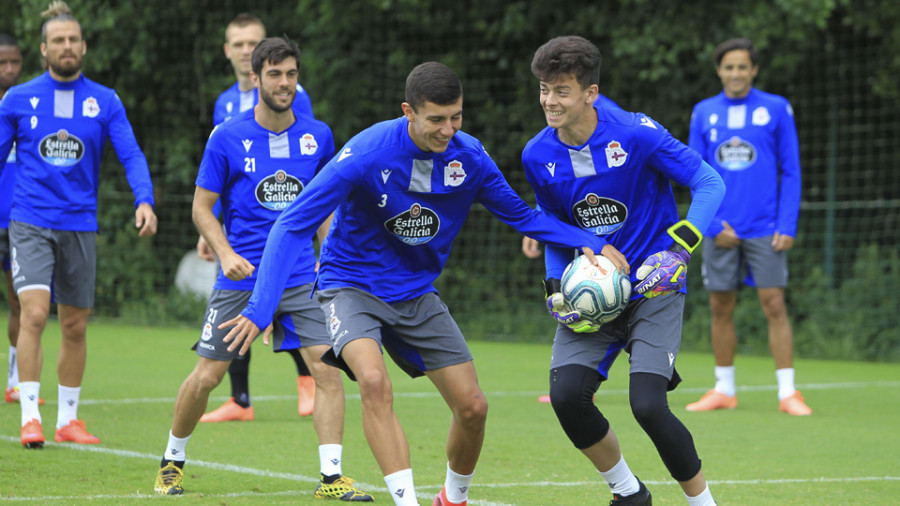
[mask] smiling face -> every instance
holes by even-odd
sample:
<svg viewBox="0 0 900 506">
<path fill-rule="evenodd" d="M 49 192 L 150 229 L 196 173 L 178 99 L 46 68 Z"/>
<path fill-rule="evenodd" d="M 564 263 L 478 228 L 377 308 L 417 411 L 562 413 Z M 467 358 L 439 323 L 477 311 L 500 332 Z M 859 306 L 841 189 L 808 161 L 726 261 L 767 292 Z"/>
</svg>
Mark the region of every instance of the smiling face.
<svg viewBox="0 0 900 506">
<path fill-rule="evenodd" d="M 540 81 L 540 103 L 545 115 L 545 120 L 549 126 L 558 130 L 561 140 L 571 145 L 576 145 L 584 143 L 596 127 L 597 119 L 593 104 L 597 97 L 598 89 L 596 85 L 592 85 L 584 90 L 573 75 L 562 75 L 555 80 L 550 82 Z"/>
<path fill-rule="evenodd" d="M 260 101 L 274 111 L 280 113 L 290 110 L 295 96 L 299 73 L 297 60 L 293 57 L 288 57 L 277 64 L 273 64 L 267 61 L 263 63 L 261 75 L 250 74 L 259 91 Z"/>
<path fill-rule="evenodd" d="M 409 103 L 404 102 L 401 106 L 408 121 L 408 133 L 413 141 L 422 151 L 440 153 L 444 152 L 448 147 L 450 141 L 456 132 L 460 130 L 462 121 L 462 108 L 463 100 L 461 96 L 456 102 L 446 105 L 440 105 L 427 101 L 421 104 L 415 111 Z"/>
<path fill-rule="evenodd" d="M 58 20 L 49 22 L 46 26 L 46 42 L 41 42 L 41 51 L 46 61 L 52 78 L 62 81 L 70 81 L 76 79 L 80 74 L 83 57 L 86 52 L 86 45 L 82 39 L 82 31 L 78 22 L 70 20 Z"/>
<path fill-rule="evenodd" d="M 751 60 L 750 51 L 743 49 L 735 49 L 724 54 L 717 68 L 717 73 L 723 85 L 723 89 L 726 96 L 730 98 L 741 98 L 746 96 L 749 92 L 752 86 L 753 80 L 756 76 L 758 72 L 758 65 L 754 65 Z"/>
</svg>

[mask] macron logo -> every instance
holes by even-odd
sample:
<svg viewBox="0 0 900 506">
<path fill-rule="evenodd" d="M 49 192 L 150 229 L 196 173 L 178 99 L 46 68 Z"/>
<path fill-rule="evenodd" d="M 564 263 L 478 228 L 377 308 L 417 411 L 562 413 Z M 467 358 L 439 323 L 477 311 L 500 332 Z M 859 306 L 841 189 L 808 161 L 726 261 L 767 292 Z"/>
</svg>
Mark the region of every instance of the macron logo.
<svg viewBox="0 0 900 506">
<path fill-rule="evenodd" d="M 554 163 L 549 163 L 545 164 L 545 166 L 550 173 L 551 177 L 555 177 L 555 168 L 556 164 Z"/>
<path fill-rule="evenodd" d="M 350 147 L 343 150 L 343 152 L 339 155 L 338 159 L 338 163 L 339 162 L 352 155 Z"/>
<path fill-rule="evenodd" d="M 668 354 L 669 364 L 671 366 L 673 365 L 674 361 L 675 358 L 673 353 L 669 352 Z"/>
<path fill-rule="evenodd" d="M 36 108 L 40 100 L 38 97 L 33 97 L 30 99 L 30 103 L 33 109 L 37 109 Z"/>
<path fill-rule="evenodd" d="M 405 493 L 405 489 L 398 489 L 393 493 L 396 495 L 401 498 L 403 497 Z"/>
<path fill-rule="evenodd" d="M 252 145 L 253 141 L 249 139 L 245 139 L 241 141 L 246 152 L 249 152 L 249 150 Z"/>
<path fill-rule="evenodd" d="M 386 183 L 392 171 L 389 169 L 383 169 L 381 172 L 382 178 L 384 183 Z"/>
</svg>

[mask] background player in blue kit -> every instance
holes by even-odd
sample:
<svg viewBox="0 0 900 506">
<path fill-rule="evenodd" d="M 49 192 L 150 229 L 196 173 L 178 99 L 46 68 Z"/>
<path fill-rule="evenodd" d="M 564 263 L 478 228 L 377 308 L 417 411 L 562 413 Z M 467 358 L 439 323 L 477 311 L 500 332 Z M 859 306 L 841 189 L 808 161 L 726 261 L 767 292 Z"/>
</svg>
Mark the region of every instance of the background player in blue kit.
<svg viewBox="0 0 900 506">
<path fill-rule="evenodd" d="M 608 241 L 600 252 L 631 277 L 634 288 L 631 302 L 617 319 L 598 327 L 565 306 L 559 293 L 560 277 L 575 253 L 572 249 L 548 245 L 545 255 L 548 308 L 559 323 L 554 340 L 550 369 L 550 402 L 566 435 L 604 477 L 614 495 L 611 504 L 651 504 L 651 493 L 632 473 L 622 455 L 616 435 L 592 399 L 622 349 L 630 354 L 629 398 L 633 415 L 652 441 L 672 477 L 679 482 L 690 505 L 714 505 L 690 432 L 669 410 L 666 393 L 681 382 L 674 365 L 680 347 L 687 263 L 703 237 L 698 230 L 707 227 L 725 192 L 721 178 L 693 151 L 673 137 L 660 125 L 645 115 L 600 106 L 597 101 L 601 54 L 595 45 L 582 37 L 568 36 L 553 38 L 536 51 L 530 68 L 540 83 L 540 101 L 548 126 L 528 142 L 521 157 L 539 209 Z M 693 197 L 686 219 L 680 220 L 669 180 L 690 187 Z"/>
<path fill-rule="evenodd" d="M 251 78 L 251 58 L 254 48 L 266 35 L 265 26 L 259 18 L 249 13 L 240 13 L 226 26 L 224 52 L 232 66 L 236 80 L 235 84 L 219 96 L 214 106 L 214 124 L 218 125 L 233 116 L 253 108 L 259 101 L 258 91 Z M 228 370 L 232 396 L 222 405 L 201 417 L 200 422 L 245 421 L 253 420 L 255 416 L 249 392 L 249 367 L 251 354 L 250 350 L 246 355 L 234 357 Z M 298 413 L 302 416 L 308 416 L 314 412 L 315 381 L 297 349 L 282 350 L 292 356 L 297 369 Z M 313 117 L 312 105 L 306 92 L 298 83 L 291 107 L 297 117 Z M 199 256 L 207 260 L 216 261 L 215 254 L 201 234 L 197 246 Z M 218 202 L 213 210 L 216 216 L 220 216 L 221 208 Z"/>
<path fill-rule="evenodd" d="M 375 124 L 354 137 L 322 170 L 276 222 L 267 241 L 257 281 L 247 309 L 223 326 L 236 325 L 226 338 L 234 349 L 247 350 L 261 328 L 265 328 L 287 280 L 280 266 L 293 264 L 297 256 L 295 245 L 309 237 L 319 222 L 337 208 L 332 226 L 321 254 L 318 278 L 319 297 L 334 343 L 325 360 L 340 366 L 359 383 L 365 435 L 396 505 L 417 505 L 408 442 L 394 412 L 392 388 L 381 346 L 412 377 L 426 375 L 434 383 L 453 413 L 446 448 L 448 463 L 444 487 L 434 500 L 435 505 L 464 504 L 484 439 L 487 402 L 477 382 L 472 356 L 461 333 L 433 286 L 445 264 L 454 240 L 475 201 L 520 232 L 548 244 L 571 247 L 583 246 L 590 258 L 606 244 L 604 240 L 533 210 L 517 196 L 478 140 L 460 131 L 462 120 L 463 88 L 456 74 L 444 64 L 428 62 L 415 67 L 407 77 L 403 117 Z"/>
<path fill-rule="evenodd" d="M 728 189 L 726 197 L 705 234 L 716 240 L 706 242 L 703 249 L 703 281 L 709 295 L 711 314 L 711 337 L 715 360 L 715 386 L 698 401 L 687 406 L 690 411 L 737 408 L 734 359 L 737 337 L 733 318 L 742 266 L 746 265 L 768 323 L 768 342 L 775 364 L 780 410 L 792 415 L 810 415 L 812 411 L 795 388 L 793 362 L 793 337 L 784 297 L 788 274 L 786 252 L 793 247 L 800 207 L 801 179 L 798 141 L 791 105 L 785 98 L 758 90 L 751 85 L 758 72 L 758 53 L 749 39 L 739 38 L 724 41 L 714 51 L 718 74 L 723 84 L 722 92 L 697 104 L 692 113 L 689 142 L 722 176 Z"/>
<path fill-rule="evenodd" d="M 270 229 L 282 210 L 301 193 L 315 174 L 335 154 L 331 128 L 311 117 L 296 116 L 290 108 L 296 93 L 300 51 L 288 38 L 271 38 L 260 41 L 253 53 L 251 76 L 262 98 L 258 105 L 218 126 L 208 139 L 197 177 L 193 208 L 193 221 L 221 259 L 222 269 L 206 310 L 204 327 L 196 348 L 199 358 L 196 366 L 179 389 L 169 441 L 157 475 L 155 490 L 158 494 L 181 495 L 186 444 L 207 405 L 209 392 L 219 384 L 237 352 L 228 350 L 222 340 L 228 332 L 218 329 L 219 324 L 236 316 L 249 300 L 258 264 Z M 279 272 L 287 278 L 286 289 L 266 318 L 273 319 L 277 348 L 300 348 L 318 382 L 314 423 L 319 439 L 321 481 L 314 495 L 318 498 L 336 498 L 347 501 L 372 501 L 372 497 L 353 486 L 353 480 L 343 476 L 341 468 L 344 409 L 344 393 L 340 370 L 322 363 L 320 356 L 331 346 L 322 311 L 310 297 L 315 277 L 316 258 L 311 239 L 312 233 L 295 246 L 298 250 L 293 262 L 282 264 Z M 223 204 L 227 237 L 212 210 L 218 200 Z M 326 235 L 330 216 L 325 216 L 316 229 L 320 239 Z"/>
<path fill-rule="evenodd" d="M 15 148 L 12 147 L 6 161 L 0 161 L 0 165 L 9 164 L 7 171 L 0 167 L 0 261 L 6 282 L 6 291 L 9 308 L 7 332 L 9 340 L 9 355 L 7 383 L 5 394 L 5 403 L 19 402 L 18 373 L 16 362 L 16 348 L 19 329 L 20 305 L 13 286 L 9 255 L 10 251 L 8 233 L 9 217 L 14 186 L 15 164 Z M 9 89 L 17 83 L 22 69 L 22 56 L 17 41 L 7 33 L 0 33 L 0 101 Z"/>
<path fill-rule="evenodd" d="M 147 162 L 138 145 L 121 101 L 114 91 L 85 78 L 80 69 L 86 49 L 80 25 L 64 2 L 54 1 L 44 14 L 41 49 L 49 70 L 36 78 L 9 90 L 0 105 L 0 159 L 6 159 L 15 142 L 17 158 L 14 192 L 9 226 L 14 284 L 21 303 L 20 331 L 17 345 L 22 417 L 21 443 L 29 448 L 43 447 L 44 439 L 38 405 L 42 359 L 41 338 L 50 310 L 52 282 L 62 335 L 57 366 L 59 389 L 55 442 L 98 443 L 100 439 L 86 431 L 84 422 L 76 418 L 86 359 L 86 327 L 93 303 L 96 271 L 97 192 L 100 162 L 107 140 L 111 141 L 135 196 L 135 222 L 142 238 L 156 233 L 157 218 L 153 210 L 153 190 Z"/>
</svg>

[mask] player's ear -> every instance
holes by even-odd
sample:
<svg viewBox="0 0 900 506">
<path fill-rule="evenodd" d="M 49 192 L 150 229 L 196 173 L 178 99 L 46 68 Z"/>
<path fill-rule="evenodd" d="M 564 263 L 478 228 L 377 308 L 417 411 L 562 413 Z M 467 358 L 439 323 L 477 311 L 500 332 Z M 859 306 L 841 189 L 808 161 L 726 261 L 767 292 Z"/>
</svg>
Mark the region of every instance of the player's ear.
<svg viewBox="0 0 900 506">
<path fill-rule="evenodd" d="M 259 77 L 255 72 L 251 71 L 250 74 L 251 81 L 255 87 L 259 88 Z"/>
<path fill-rule="evenodd" d="M 82 56 L 86 55 L 87 45 L 86 41 L 82 40 Z"/>
<path fill-rule="evenodd" d="M 47 49 L 47 45 L 45 42 L 41 42 L 40 46 L 40 50 L 43 57 L 46 57 Z"/>
<path fill-rule="evenodd" d="M 412 106 L 406 102 L 401 103 L 401 108 L 408 121 L 412 122 L 415 112 Z"/>
<path fill-rule="evenodd" d="M 597 98 L 599 94 L 599 88 L 597 84 L 591 84 L 586 90 L 586 98 L 587 102 L 592 104 Z"/>
</svg>

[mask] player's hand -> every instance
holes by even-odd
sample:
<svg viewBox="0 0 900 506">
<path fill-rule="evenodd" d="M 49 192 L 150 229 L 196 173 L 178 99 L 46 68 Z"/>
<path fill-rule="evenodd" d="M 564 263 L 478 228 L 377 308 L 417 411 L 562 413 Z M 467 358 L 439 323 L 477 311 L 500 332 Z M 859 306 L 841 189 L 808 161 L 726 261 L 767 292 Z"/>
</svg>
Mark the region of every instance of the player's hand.
<svg viewBox="0 0 900 506">
<path fill-rule="evenodd" d="M 776 231 L 773 236 L 772 245 L 774 251 L 784 251 L 788 250 L 792 248 L 794 243 L 794 237 L 782 234 Z"/>
<path fill-rule="evenodd" d="M 237 316 L 219 325 L 219 329 L 223 329 L 234 326 L 222 340 L 226 343 L 231 343 L 226 350 L 231 351 L 240 346 L 239 355 L 245 355 L 252 343 L 260 333 L 260 329 L 249 319 L 242 315 Z M 265 345 L 269 345 L 269 339 L 273 329 L 273 325 L 271 323 L 265 330 L 263 337 L 263 341 Z"/>
<path fill-rule="evenodd" d="M 693 224 L 686 220 L 681 220 L 667 229 L 667 233 L 674 240 L 674 244 L 669 248 L 649 256 L 637 270 L 636 277 L 640 281 L 634 289 L 638 294 L 651 298 L 681 290 L 686 284 L 687 265 L 693 253 L 702 240 L 702 235 Z M 723 220 L 723 224 L 727 229 L 732 228 Z"/>
<path fill-rule="evenodd" d="M 635 288 L 636 292 L 648 298 L 652 298 L 678 291 L 685 286 L 686 281 L 687 265 L 691 256 L 682 246 L 676 245 L 669 249 L 658 252 L 648 257 L 638 269 L 636 275 L 637 279 L 642 281 Z"/>
<path fill-rule="evenodd" d="M 724 229 L 715 236 L 715 243 L 719 248 L 730 249 L 737 247 L 740 244 L 741 240 L 729 223 L 723 220 L 722 223 Z"/>
<path fill-rule="evenodd" d="M 252 263 L 236 253 L 232 251 L 221 258 L 221 264 L 222 270 L 227 278 L 234 281 L 238 281 L 250 276 L 254 272 L 255 268 Z"/>
<path fill-rule="evenodd" d="M 526 236 L 523 236 L 522 243 L 522 251 L 525 256 L 531 259 L 539 258 L 542 254 L 542 250 L 540 248 L 540 244 L 538 241 Z"/>
<path fill-rule="evenodd" d="M 617 270 L 626 274 L 630 274 L 630 266 L 626 257 L 611 244 L 606 244 L 601 251 L 601 255 L 609 259 L 613 263 Z"/>
<path fill-rule="evenodd" d="M 203 236 L 200 234 L 196 247 L 198 256 L 202 259 L 211 262 L 216 262 L 216 255 L 214 250 L 210 246 Z"/>
<path fill-rule="evenodd" d="M 158 219 L 154 212 L 153 207 L 148 203 L 140 203 L 135 211 L 135 227 L 140 229 L 139 232 L 139 237 L 147 237 L 155 234 L 157 230 Z"/>
<path fill-rule="evenodd" d="M 598 331 L 601 327 L 581 318 L 580 312 L 573 310 L 566 304 L 560 291 L 560 280 L 556 279 L 547 279 L 545 282 L 545 289 L 547 293 L 547 298 L 546 302 L 548 310 L 553 318 L 559 323 L 567 326 L 573 331 L 577 333 L 589 333 Z"/>
</svg>

